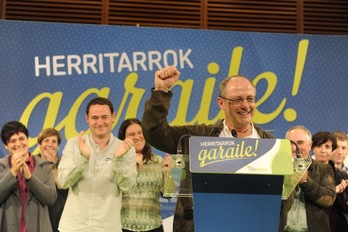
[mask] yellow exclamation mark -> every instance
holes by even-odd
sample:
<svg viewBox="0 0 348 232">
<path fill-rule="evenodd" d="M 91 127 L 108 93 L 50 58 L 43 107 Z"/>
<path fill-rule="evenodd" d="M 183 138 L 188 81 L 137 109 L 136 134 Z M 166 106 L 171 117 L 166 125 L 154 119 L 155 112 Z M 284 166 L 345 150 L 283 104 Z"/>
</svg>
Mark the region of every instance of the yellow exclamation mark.
<svg viewBox="0 0 348 232">
<path fill-rule="evenodd" d="M 294 75 L 294 79 L 291 96 L 296 96 L 298 93 L 304 68 L 305 63 L 309 44 L 309 40 L 302 40 L 299 42 L 297 59 L 296 66 Z M 289 108 L 284 111 L 284 118 L 288 121 L 290 122 L 295 121 L 297 116 L 297 112 L 293 108 Z"/>
<path fill-rule="evenodd" d="M 255 147 L 254 156 L 257 156 L 257 153 L 259 141 L 258 138 L 255 142 Z"/>
</svg>

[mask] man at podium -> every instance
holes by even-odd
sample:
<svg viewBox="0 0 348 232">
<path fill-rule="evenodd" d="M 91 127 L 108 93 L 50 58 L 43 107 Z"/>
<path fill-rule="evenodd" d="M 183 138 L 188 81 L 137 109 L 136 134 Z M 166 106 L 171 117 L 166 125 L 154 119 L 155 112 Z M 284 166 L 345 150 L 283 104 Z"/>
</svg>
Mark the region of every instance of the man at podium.
<svg viewBox="0 0 348 232">
<path fill-rule="evenodd" d="M 246 77 L 239 75 L 228 77 L 221 81 L 218 91 L 217 104 L 224 113 L 225 119 L 220 121 L 213 125 L 200 124 L 177 126 L 169 126 L 166 116 L 167 117 L 173 92 L 169 90 L 178 80 L 180 73 L 175 67 L 172 66 L 156 71 L 155 76 L 155 86 L 151 92 L 151 97 L 145 102 L 145 108 L 142 120 L 143 132 L 145 138 L 150 144 L 158 149 L 168 153 L 174 154 L 178 153 L 178 147 L 181 147 L 183 154 L 189 154 L 189 136 L 204 136 L 250 138 L 276 138 L 251 122 L 255 111 L 256 89 L 252 82 Z M 192 199 L 186 198 L 178 198 L 174 218 L 173 232 L 184 232 L 194 231 L 193 218 L 193 210 Z"/>
</svg>

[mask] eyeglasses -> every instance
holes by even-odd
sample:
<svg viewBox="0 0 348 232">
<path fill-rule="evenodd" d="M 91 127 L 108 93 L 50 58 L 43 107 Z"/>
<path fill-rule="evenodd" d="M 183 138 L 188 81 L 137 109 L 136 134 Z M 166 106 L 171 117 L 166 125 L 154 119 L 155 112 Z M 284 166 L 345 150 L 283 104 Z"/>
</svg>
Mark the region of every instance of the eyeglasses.
<svg viewBox="0 0 348 232">
<path fill-rule="evenodd" d="M 220 98 L 231 101 L 234 105 L 240 105 L 245 101 L 243 100 L 247 100 L 247 102 L 251 104 L 255 103 L 255 100 L 258 98 L 254 97 L 251 97 L 251 96 L 243 98 L 237 97 L 239 98 L 233 98 L 233 99 L 220 96 Z"/>
</svg>

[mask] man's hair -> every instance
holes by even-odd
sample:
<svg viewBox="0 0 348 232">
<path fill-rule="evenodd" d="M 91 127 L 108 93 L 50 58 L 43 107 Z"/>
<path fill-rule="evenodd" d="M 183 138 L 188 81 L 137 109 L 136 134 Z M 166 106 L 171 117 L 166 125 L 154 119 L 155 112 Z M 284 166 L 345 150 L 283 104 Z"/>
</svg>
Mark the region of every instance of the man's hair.
<svg viewBox="0 0 348 232">
<path fill-rule="evenodd" d="M 28 131 L 28 130 L 21 122 L 15 121 L 10 121 L 3 125 L 1 132 L 1 136 L 2 142 L 6 145 L 7 145 L 12 136 L 21 132 L 25 134 L 28 139 L 29 134 Z"/>
<path fill-rule="evenodd" d="M 135 118 L 130 118 L 125 120 L 124 120 L 120 126 L 118 133 L 118 137 L 120 140 L 124 140 L 126 137 L 126 131 L 129 126 L 133 124 L 137 124 L 141 127 L 141 121 Z M 152 149 L 150 145 L 145 141 L 145 145 L 141 152 L 143 155 L 143 160 L 146 162 L 151 159 Z"/>
<path fill-rule="evenodd" d="M 93 98 L 87 105 L 86 109 L 86 113 L 87 115 L 89 114 L 89 110 L 92 105 L 107 105 L 109 108 L 112 114 L 113 112 L 114 114 L 114 108 L 112 103 L 109 99 L 102 97 L 95 97 L 97 98 Z"/>
<path fill-rule="evenodd" d="M 337 147 L 337 141 L 335 137 L 328 131 L 320 131 L 316 133 L 312 136 L 312 140 L 313 142 L 311 148 L 318 147 L 330 141 L 332 142 L 332 151 L 336 149 Z"/>
<path fill-rule="evenodd" d="M 61 140 L 61 136 L 59 132 L 54 128 L 47 128 L 40 132 L 40 133 L 37 140 L 38 144 L 42 145 L 41 144 L 42 142 L 45 138 L 53 136 L 56 136 L 58 141 L 58 145 L 60 144 L 62 139 Z"/>
<path fill-rule="evenodd" d="M 251 83 L 255 90 L 256 93 L 256 89 L 254 85 L 250 79 L 245 76 L 241 75 L 233 75 L 235 76 L 231 76 L 227 77 L 220 82 L 218 92 L 218 96 L 221 97 L 225 97 L 226 86 L 229 81 L 234 78 L 243 78 L 247 80 Z"/>
<path fill-rule="evenodd" d="M 295 129 L 299 129 L 303 130 L 306 134 L 308 138 L 308 141 L 311 141 L 312 137 L 311 133 L 309 129 L 301 125 L 298 125 L 294 126 L 288 129 L 285 135 L 285 138 L 289 132 Z"/>
<path fill-rule="evenodd" d="M 347 141 L 348 143 L 348 136 L 345 132 L 341 131 L 333 131 L 332 134 L 336 139 L 337 140 Z"/>
</svg>

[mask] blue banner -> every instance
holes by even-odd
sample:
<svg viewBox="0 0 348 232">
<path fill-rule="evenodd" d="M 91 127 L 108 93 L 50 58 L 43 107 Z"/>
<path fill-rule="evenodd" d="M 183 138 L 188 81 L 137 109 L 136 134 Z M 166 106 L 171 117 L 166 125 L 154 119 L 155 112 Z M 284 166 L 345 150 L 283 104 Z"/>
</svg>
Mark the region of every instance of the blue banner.
<svg viewBox="0 0 348 232">
<path fill-rule="evenodd" d="M 113 131 L 116 136 L 120 123 L 127 118 L 134 117 L 141 119 L 145 101 L 149 98 L 151 89 L 154 85 L 154 74 L 156 70 L 171 65 L 176 66 L 181 73 L 180 80 L 172 89 L 174 93 L 168 119 L 172 125 L 179 125 L 201 123 L 215 123 L 224 116 L 216 104 L 217 88 L 220 81 L 229 75 L 240 74 L 249 77 L 257 88 L 257 109 L 254 116 L 254 123 L 269 131 L 279 138 L 284 138 L 286 130 L 293 125 L 301 124 L 309 128 L 313 133 L 322 130 L 341 130 L 348 131 L 346 122 L 347 110 L 346 106 L 348 79 L 348 36 L 338 36 L 258 33 L 204 30 L 68 24 L 14 21 L 0 21 L 0 75 L 1 79 L 0 92 L 0 126 L 11 120 L 18 120 L 28 126 L 30 138 L 29 143 L 31 151 L 37 152 L 37 137 L 42 128 L 55 127 L 63 136 L 60 152 L 64 147 L 66 140 L 78 135 L 79 131 L 88 129 L 85 117 L 86 102 L 97 95 L 109 98 L 113 103 L 117 113 Z M 161 199 L 164 218 L 172 215 L 176 198 L 168 200 Z M 7 154 L 5 147 L 1 146 L 0 157 Z"/>
<path fill-rule="evenodd" d="M 279 138 L 283 138 L 287 129 L 294 125 L 300 124 L 309 128 L 313 133 L 322 130 L 347 130 L 345 100 L 347 96 L 348 74 L 348 36 L 336 36 L 258 33 L 180 29 L 115 26 L 65 24 L 12 21 L 0 21 L 0 50 L 1 100 L 0 126 L 11 120 L 19 120 L 28 126 L 30 135 L 30 148 L 35 151 L 37 145 L 36 141 L 38 134 L 43 128 L 54 127 L 62 133 L 64 146 L 66 139 L 76 136 L 80 130 L 86 130 L 85 109 L 87 102 L 97 95 L 110 98 L 114 104 L 117 114 L 114 126 L 115 135 L 120 124 L 125 118 L 134 117 L 141 119 L 145 101 L 149 97 L 156 70 L 169 65 L 175 65 L 181 73 L 180 80 L 172 90 L 174 94 L 168 119 L 171 124 L 176 125 L 202 123 L 214 123 L 224 116 L 216 104 L 217 88 L 220 81 L 227 76 L 237 74 L 245 75 L 253 81 L 257 89 L 257 110 L 254 116 L 254 123 L 269 131 Z M 1 146 L 0 157 L 8 152 Z"/>
</svg>

